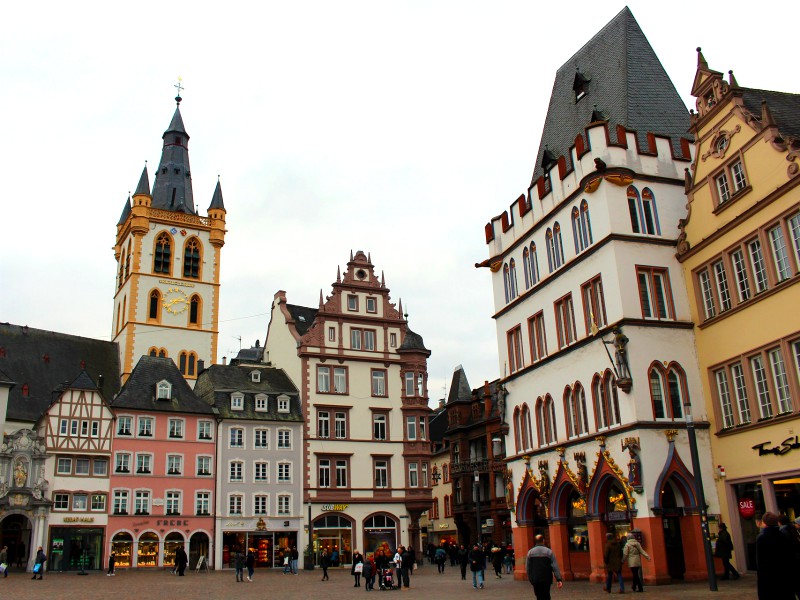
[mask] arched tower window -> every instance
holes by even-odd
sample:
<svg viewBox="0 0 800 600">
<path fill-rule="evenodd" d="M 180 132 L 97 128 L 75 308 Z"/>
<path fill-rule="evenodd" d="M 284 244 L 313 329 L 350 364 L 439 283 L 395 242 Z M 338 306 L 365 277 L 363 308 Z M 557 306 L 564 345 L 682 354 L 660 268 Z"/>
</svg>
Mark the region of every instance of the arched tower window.
<svg viewBox="0 0 800 600">
<path fill-rule="evenodd" d="M 562 237 L 560 224 L 556 222 L 553 228 L 553 232 L 555 255 L 555 259 L 554 261 L 556 270 L 564 263 L 564 254 Z"/>
<path fill-rule="evenodd" d="M 130 273 L 130 268 L 131 256 L 132 246 L 130 241 L 129 241 L 127 250 L 126 254 L 125 267 L 125 278 L 127 279 Z"/>
<path fill-rule="evenodd" d="M 546 244 L 549 272 L 552 273 L 557 266 L 555 260 L 555 250 L 552 230 L 549 227 L 546 232 Z"/>
<path fill-rule="evenodd" d="M 184 251 L 183 276 L 189 278 L 200 278 L 201 247 L 197 238 L 191 237 L 185 244 Z"/>
<path fill-rule="evenodd" d="M 505 296 L 505 302 L 507 303 L 511 300 L 510 289 L 510 276 L 508 263 L 505 263 L 503 267 L 504 292 Z"/>
<path fill-rule="evenodd" d="M 530 262 L 531 282 L 531 286 L 535 285 L 539 281 L 540 277 L 539 273 L 538 264 L 537 251 L 536 244 L 532 242 L 530 245 Z"/>
<path fill-rule="evenodd" d="M 119 265 L 118 284 L 118 288 L 121 288 L 125 279 L 125 267 L 126 253 L 123 249 L 123 252 L 120 258 Z"/>
<path fill-rule="evenodd" d="M 512 299 L 516 298 L 518 294 L 518 290 L 516 273 L 515 260 L 512 258 L 509 263 L 509 282 L 510 286 L 511 298 Z"/>
<path fill-rule="evenodd" d="M 190 298 L 189 317 L 189 325 L 201 325 L 202 301 L 199 295 L 195 294 Z"/>
<path fill-rule="evenodd" d="M 149 298 L 148 319 L 158 321 L 160 320 L 161 306 L 161 294 L 159 290 L 155 289 L 151 291 Z"/>
<path fill-rule="evenodd" d="M 655 199 L 653 193 L 649 188 L 645 188 L 642 192 L 641 198 L 643 223 L 643 232 L 652 235 L 660 235 L 660 227 Z"/>
<path fill-rule="evenodd" d="M 197 359 L 197 353 L 190 351 L 182 351 L 179 355 L 179 369 L 182 375 L 186 377 L 196 377 Z"/>
<path fill-rule="evenodd" d="M 515 407 L 513 415 L 514 430 L 515 444 L 517 453 L 521 452 L 524 448 L 522 442 L 522 433 L 521 418 L 520 407 Z"/>
<path fill-rule="evenodd" d="M 641 229 L 639 215 L 639 197 L 638 190 L 633 186 L 629 186 L 627 190 L 627 199 L 632 229 L 633 233 L 640 233 Z"/>
<path fill-rule="evenodd" d="M 155 245 L 153 269 L 154 273 L 169 274 L 171 273 L 171 259 L 172 241 L 170 235 L 163 231 L 158 237 Z"/>
<path fill-rule="evenodd" d="M 527 247 L 523 249 L 523 266 L 525 286 L 526 290 L 531 287 L 530 270 L 530 260 L 529 251 Z"/>
</svg>

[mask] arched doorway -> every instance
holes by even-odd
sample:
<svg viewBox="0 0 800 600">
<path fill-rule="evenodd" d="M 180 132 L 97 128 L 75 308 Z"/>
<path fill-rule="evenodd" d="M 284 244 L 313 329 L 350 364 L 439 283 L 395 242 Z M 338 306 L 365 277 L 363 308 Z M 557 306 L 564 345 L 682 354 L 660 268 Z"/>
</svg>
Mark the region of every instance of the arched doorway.
<svg viewBox="0 0 800 600">
<path fill-rule="evenodd" d="M 164 551 L 163 566 L 171 566 L 175 564 L 175 554 L 178 548 L 184 544 L 184 536 L 179 532 L 170 532 L 164 539 Z"/>
<path fill-rule="evenodd" d="M 383 514 L 378 514 L 367 518 L 364 522 L 364 536 L 363 553 L 366 558 L 371 558 L 379 549 L 385 556 L 392 556 L 398 544 L 398 534 L 397 521 L 390 516 Z"/>
<path fill-rule="evenodd" d="M 668 481 L 662 491 L 662 513 L 664 540 L 664 550 L 667 561 L 668 573 L 672 579 L 683 580 L 686 569 L 681 531 L 681 518 L 683 514 L 683 508 L 679 506 L 677 498 L 672 482 Z"/>
<path fill-rule="evenodd" d="M 345 564 L 350 564 L 352 557 L 352 525 L 350 521 L 341 515 L 329 515 L 321 517 L 314 521 L 313 531 L 315 560 L 315 564 L 320 564 L 320 559 L 323 549 L 327 549 L 333 567 Z"/>
<path fill-rule="evenodd" d="M 19 514 L 10 514 L 3 519 L 0 525 L 0 547 L 4 546 L 8 546 L 8 563 L 10 568 L 12 567 L 26 569 L 27 567 L 31 546 L 31 522 L 25 515 Z"/>
<path fill-rule="evenodd" d="M 609 484 L 606 493 L 601 496 L 600 507 L 600 514 L 603 515 L 608 533 L 612 533 L 618 538 L 624 541 L 624 537 L 632 528 L 630 508 L 627 495 L 618 480 L 612 479 Z"/>
<path fill-rule="evenodd" d="M 201 555 L 208 561 L 209 556 L 209 549 L 210 545 L 209 536 L 204 532 L 196 532 L 191 536 L 190 540 L 188 556 L 189 560 L 189 568 L 194 570 Z"/>
<path fill-rule="evenodd" d="M 133 543 L 133 538 L 130 533 L 124 532 L 120 532 L 115 534 L 111 542 L 111 551 L 115 553 L 115 563 L 116 567 L 126 568 L 131 566 Z"/>
<path fill-rule="evenodd" d="M 158 563 L 159 547 L 159 542 L 157 534 L 153 532 L 144 532 L 139 538 L 137 545 L 137 567 L 156 567 Z"/>
</svg>

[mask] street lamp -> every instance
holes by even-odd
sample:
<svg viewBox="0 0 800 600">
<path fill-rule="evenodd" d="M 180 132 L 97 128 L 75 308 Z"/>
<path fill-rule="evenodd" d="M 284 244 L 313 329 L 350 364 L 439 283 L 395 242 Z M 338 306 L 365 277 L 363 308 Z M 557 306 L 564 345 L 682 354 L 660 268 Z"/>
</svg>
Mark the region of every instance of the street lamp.
<svg viewBox="0 0 800 600">
<path fill-rule="evenodd" d="M 308 543 L 307 552 L 304 557 L 304 570 L 314 570 L 313 549 L 313 534 L 312 511 L 312 505 L 310 499 L 307 504 L 308 514 Z"/>
<path fill-rule="evenodd" d="M 482 533 L 480 509 L 480 476 L 479 471 L 475 470 L 474 473 L 474 492 L 476 507 L 477 539 L 477 543 L 482 544 Z"/>
<path fill-rule="evenodd" d="M 694 478 L 693 478 L 697 500 L 699 504 L 701 523 L 701 533 L 703 540 L 710 591 L 717 591 L 717 583 L 712 551 L 711 547 L 707 515 L 707 508 L 704 493 L 698 451 L 696 435 L 690 401 L 687 400 L 684 404 L 684 410 L 691 456 Z"/>
</svg>

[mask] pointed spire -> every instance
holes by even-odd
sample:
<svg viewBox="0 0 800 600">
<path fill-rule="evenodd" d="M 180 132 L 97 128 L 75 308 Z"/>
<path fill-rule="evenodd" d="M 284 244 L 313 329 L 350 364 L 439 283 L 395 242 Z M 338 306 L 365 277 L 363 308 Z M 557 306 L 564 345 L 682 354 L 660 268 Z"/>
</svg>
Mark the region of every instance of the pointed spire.
<svg viewBox="0 0 800 600">
<path fill-rule="evenodd" d="M 191 174 L 188 152 L 188 144 L 190 136 L 186 132 L 178 105 L 175 111 L 169 126 L 162 136 L 163 141 L 162 154 L 155 176 L 152 192 L 152 207 L 164 210 L 184 212 L 190 214 L 196 214 L 193 196 Z"/>
<path fill-rule="evenodd" d="M 354 259 L 353 252 L 351 248 L 350 253 L 350 261 L 353 261 Z"/>
<path fill-rule="evenodd" d="M 702 53 L 701 47 L 697 47 L 696 50 L 698 54 L 698 69 L 703 69 L 707 70 L 708 68 L 708 64 Z"/>
<path fill-rule="evenodd" d="M 766 100 L 762 100 L 762 116 L 761 118 L 762 126 L 767 127 L 776 127 L 777 125 L 769 107 Z"/>
<path fill-rule="evenodd" d="M 211 203 L 208 208 L 209 211 L 214 209 L 218 209 L 225 210 L 221 188 L 221 184 L 218 175 L 218 179 L 212 199 Z"/>
<path fill-rule="evenodd" d="M 371 264 L 371 252 L 368 252 L 367 258 L 367 262 Z"/>
<path fill-rule="evenodd" d="M 131 212 L 131 207 L 130 194 L 126 201 L 120 218 L 117 225 L 123 225 L 126 221 Z"/>
<path fill-rule="evenodd" d="M 321 288 L 320 287 L 319 302 L 319 309 L 322 310 L 323 306 L 323 292 Z"/>
<path fill-rule="evenodd" d="M 730 87 L 739 87 L 732 70 L 729 70 L 729 83 Z"/>
<path fill-rule="evenodd" d="M 145 161 L 145 165 L 142 172 L 140 179 L 135 190 L 134 195 L 150 195 L 150 190 L 149 177 L 147 169 L 147 161 Z"/>
<path fill-rule="evenodd" d="M 337 264 L 337 277 L 336 281 L 337 283 L 341 283 L 341 277 L 340 268 Z"/>
<path fill-rule="evenodd" d="M 403 311 L 402 298 L 400 298 L 399 301 L 399 312 L 402 318 L 403 314 Z"/>
<path fill-rule="evenodd" d="M 382 269 L 381 274 L 381 287 L 384 287 L 385 289 L 385 281 L 384 272 Z"/>
</svg>

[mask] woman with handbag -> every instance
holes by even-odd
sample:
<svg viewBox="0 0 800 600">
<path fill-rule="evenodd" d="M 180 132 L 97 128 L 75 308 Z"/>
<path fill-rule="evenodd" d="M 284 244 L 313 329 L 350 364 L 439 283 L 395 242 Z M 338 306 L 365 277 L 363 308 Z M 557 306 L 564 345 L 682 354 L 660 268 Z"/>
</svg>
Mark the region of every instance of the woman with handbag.
<svg viewBox="0 0 800 600">
<path fill-rule="evenodd" d="M 360 587 L 360 581 L 363 569 L 363 564 L 364 560 L 362 555 L 360 554 L 358 550 L 354 550 L 352 558 L 352 563 L 351 574 L 355 577 L 355 582 L 354 587 Z"/>
<path fill-rule="evenodd" d="M 627 535 L 627 540 L 623 550 L 623 558 L 627 563 L 632 573 L 632 590 L 635 592 L 643 592 L 643 580 L 641 574 L 641 565 L 642 567 L 641 557 L 644 556 L 648 561 L 652 559 L 644 550 L 635 537 L 630 531 Z"/>
<path fill-rule="evenodd" d="M 42 577 L 44 569 L 44 563 L 48 560 L 43 550 L 42 546 L 39 546 L 37 552 L 33 569 L 33 575 L 32 579 L 37 580 L 35 579 L 42 580 Z"/>
</svg>

